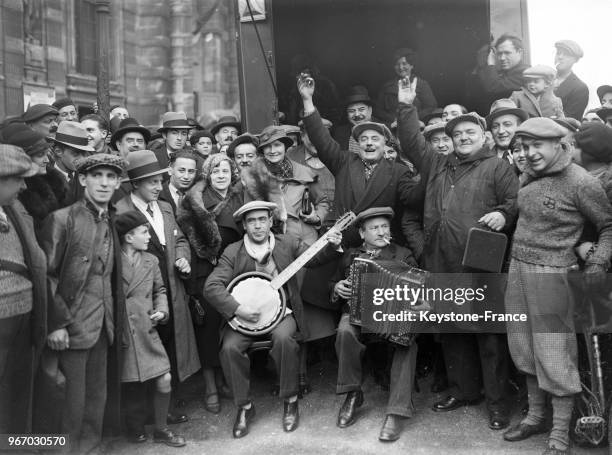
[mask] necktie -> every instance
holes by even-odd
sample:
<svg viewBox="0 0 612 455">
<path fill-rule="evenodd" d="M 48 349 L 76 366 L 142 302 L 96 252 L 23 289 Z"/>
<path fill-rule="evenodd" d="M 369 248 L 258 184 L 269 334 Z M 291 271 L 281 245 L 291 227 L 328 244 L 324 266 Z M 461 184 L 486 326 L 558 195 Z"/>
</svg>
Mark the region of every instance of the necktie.
<svg viewBox="0 0 612 455">
<path fill-rule="evenodd" d="M 151 218 L 154 218 L 154 213 L 151 204 L 147 204 L 147 206 L 146 210 L 148 214 L 149 214 Z"/>
<path fill-rule="evenodd" d="M 177 208 L 182 206 L 182 202 L 184 198 L 184 193 L 180 191 L 177 190 L 178 199 L 177 200 Z"/>
</svg>

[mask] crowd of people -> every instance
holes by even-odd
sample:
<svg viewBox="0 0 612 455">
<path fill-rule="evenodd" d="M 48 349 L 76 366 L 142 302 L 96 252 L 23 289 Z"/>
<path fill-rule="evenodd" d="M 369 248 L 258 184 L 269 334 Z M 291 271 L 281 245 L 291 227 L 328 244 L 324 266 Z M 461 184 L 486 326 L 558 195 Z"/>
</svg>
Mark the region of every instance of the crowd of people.
<svg viewBox="0 0 612 455">
<path fill-rule="evenodd" d="M 24 114 L 5 118 L 0 129 L 0 433 L 61 433 L 70 435 L 71 450 L 83 454 L 99 446 L 104 430 L 123 431 L 134 444 L 148 441 L 145 425 L 153 424 L 153 441 L 177 448 L 186 445 L 186 439 L 168 426 L 188 421 L 177 406 L 181 383 L 195 374 L 202 374 L 205 410 L 218 415 L 222 397 L 231 397 L 237 410 L 232 432 L 234 438 L 247 436 L 256 411 L 250 392 L 250 347 L 266 339 L 278 374 L 274 392 L 283 401 L 282 428 L 288 433 L 299 427 L 299 399 L 309 392 L 308 361 L 318 341 L 334 337 L 338 369 L 336 393 L 346 395 L 336 422 L 341 429 L 354 424 L 364 399 L 365 358 L 378 381 L 389 389 L 388 404 L 379 434 L 380 442 L 397 441 L 414 410 L 412 396 L 417 370 L 433 371 L 432 391 L 447 395 L 432 405 L 435 412 L 449 412 L 486 400 L 489 429 L 502 430 L 505 441 L 517 441 L 548 431 L 547 455 L 570 453 L 569 431 L 575 396 L 582 391 L 573 314 L 576 295 L 588 287 L 609 300 L 606 279 L 612 251 L 612 85 L 598 88 L 602 108 L 586 112 L 588 88 L 571 70 L 583 54 L 579 44 L 565 39 L 556 43 L 555 67 L 524 65 L 521 39 L 503 34 L 491 48 L 481 52 L 476 75 L 484 108 L 453 103 L 439 108 L 432 87 L 414 71 L 416 53 L 403 47 L 394 54 L 395 79 L 383 85 L 375 103 L 364 86 L 350 87 L 344 104 L 329 110 L 329 98 L 319 94 L 318 73 L 307 67 L 296 68 L 298 102 L 296 125 L 272 125 L 259 132 L 244 132 L 237 117 L 222 117 L 207 130 L 181 112 L 166 112 L 156 132 L 143 126 L 122 106 L 113 106 L 110 121 L 97 113 L 79 117 L 71 99 L 29 106 Z M 528 315 L 527 321 L 508 323 L 507 333 L 447 333 L 415 335 L 404 345 L 364 333 L 349 318 L 352 289 L 350 268 L 356 258 L 398 262 L 442 276 L 476 271 L 461 265 L 469 233 L 474 226 L 503 233 L 510 239 L 504 271 L 508 279 L 490 281 L 489 305 Z M 283 283 L 287 306 L 277 325 L 263 337 L 235 330 L 235 318 L 256 324 L 262 315 L 255 295 L 241 300 L 229 288 L 235 278 L 252 271 L 276 277 L 323 236 L 328 245 Z M 512 428 L 511 381 L 527 396 L 526 414 Z M 341 215 L 353 211 L 356 222 L 343 232 L 333 226 Z M 347 121 L 337 126 L 323 116 L 338 109 Z M 578 285 L 567 280 L 576 269 L 584 272 Z M 552 406 L 552 425 L 545 416 Z"/>
</svg>

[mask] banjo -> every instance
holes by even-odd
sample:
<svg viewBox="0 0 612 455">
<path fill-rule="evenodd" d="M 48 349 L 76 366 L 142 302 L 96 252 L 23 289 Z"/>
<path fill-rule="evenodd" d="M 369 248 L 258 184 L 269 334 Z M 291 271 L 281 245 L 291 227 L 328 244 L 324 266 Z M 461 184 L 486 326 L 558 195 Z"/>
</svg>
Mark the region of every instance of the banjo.
<svg viewBox="0 0 612 455">
<path fill-rule="evenodd" d="M 260 316 L 257 322 L 248 321 L 236 316 L 227 322 L 235 330 L 246 335 L 255 336 L 265 335 L 271 331 L 280 323 L 284 316 L 287 308 L 287 300 L 283 285 L 287 282 L 308 262 L 328 244 L 328 234 L 326 233 L 315 242 L 303 253 L 275 277 L 262 272 L 246 272 L 233 279 L 226 288 L 238 302 L 248 304 L 259 310 Z M 349 227 L 357 217 L 352 211 L 341 216 L 330 230 L 342 231 Z"/>
</svg>

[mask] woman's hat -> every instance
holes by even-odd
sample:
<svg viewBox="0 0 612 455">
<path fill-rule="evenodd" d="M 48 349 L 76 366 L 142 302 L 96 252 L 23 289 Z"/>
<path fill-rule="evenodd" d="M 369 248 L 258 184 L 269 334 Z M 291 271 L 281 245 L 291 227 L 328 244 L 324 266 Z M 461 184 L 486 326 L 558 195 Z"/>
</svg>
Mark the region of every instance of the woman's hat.
<svg viewBox="0 0 612 455">
<path fill-rule="evenodd" d="M 286 130 L 278 126 L 270 126 L 265 128 L 259 136 L 259 141 L 258 150 L 262 150 L 266 146 L 271 144 L 276 141 L 279 141 L 285 144 L 286 149 L 294 145 L 294 141 L 287 134 Z"/>
</svg>

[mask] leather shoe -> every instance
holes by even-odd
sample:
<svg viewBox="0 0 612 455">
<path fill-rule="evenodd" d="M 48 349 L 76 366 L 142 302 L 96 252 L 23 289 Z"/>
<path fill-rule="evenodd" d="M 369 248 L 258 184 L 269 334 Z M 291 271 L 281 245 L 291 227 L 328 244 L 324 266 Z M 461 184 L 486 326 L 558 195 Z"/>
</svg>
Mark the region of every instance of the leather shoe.
<svg viewBox="0 0 612 455">
<path fill-rule="evenodd" d="M 395 441 L 399 439 L 402 428 L 402 417 L 397 415 L 392 414 L 388 414 L 385 418 L 384 422 L 379 435 L 379 440 L 383 442 L 391 442 Z"/>
<path fill-rule="evenodd" d="M 534 435 L 544 433 L 548 430 L 543 423 L 536 425 L 531 425 L 520 423 L 507 430 L 502 437 L 507 441 L 511 441 L 511 442 L 524 440 Z"/>
<path fill-rule="evenodd" d="M 472 405 L 478 404 L 482 399 L 470 400 L 461 400 L 456 398 L 452 396 L 448 396 L 447 398 L 438 402 L 434 404 L 432 409 L 437 412 L 443 412 L 452 411 L 459 408 L 463 406 Z"/>
<path fill-rule="evenodd" d="M 502 411 L 491 411 L 489 417 L 489 428 L 493 430 L 501 430 L 509 426 L 509 418 L 506 412 Z"/>
<path fill-rule="evenodd" d="M 178 414 L 168 413 L 167 416 L 167 424 L 177 424 L 186 422 L 189 420 L 187 416 L 182 414 Z"/>
<path fill-rule="evenodd" d="M 360 390 L 356 391 L 352 391 L 348 392 L 345 400 L 343 404 L 340 409 L 337 421 L 337 426 L 341 428 L 345 428 L 351 425 L 355 422 L 355 410 L 363 404 L 363 392 Z"/>
<path fill-rule="evenodd" d="M 249 431 L 249 425 L 251 421 L 255 415 L 255 408 L 252 403 L 249 409 L 242 407 L 239 408 L 233 428 L 233 438 L 239 438 L 243 437 L 247 435 Z"/>
<path fill-rule="evenodd" d="M 284 404 L 283 424 L 283 428 L 285 432 L 291 432 L 298 428 L 299 420 L 299 412 L 298 401 L 296 400 L 293 402 L 289 402 L 285 401 Z"/>
<path fill-rule="evenodd" d="M 175 434 L 167 428 L 159 430 L 159 429 L 154 430 L 153 436 L 156 443 L 163 443 L 169 446 L 174 447 L 182 447 L 186 445 L 185 439 L 181 436 Z"/>
<path fill-rule="evenodd" d="M 134 433 L 130 434 L 128 438 L 129 442 L 134 443 L 142 443 L 147 441 L 147 437 L 146 433 L 142 432 L 144 433 Z"/>
</svg>

